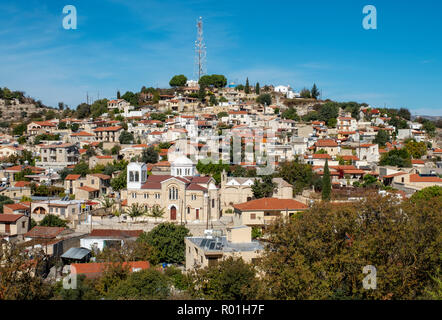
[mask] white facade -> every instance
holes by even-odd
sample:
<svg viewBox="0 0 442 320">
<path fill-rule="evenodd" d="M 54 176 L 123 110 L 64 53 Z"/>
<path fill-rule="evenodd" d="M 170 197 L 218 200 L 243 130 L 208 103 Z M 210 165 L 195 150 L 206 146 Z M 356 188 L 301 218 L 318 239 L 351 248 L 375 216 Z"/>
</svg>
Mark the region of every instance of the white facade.
<svg viewBox="0 0 442 320">
<path fill-rule="evenodd" d="M 185 156 L 181 156 L 177 158 L 176 159 L 176 160 L 171 163 L 171 175 L 176 176 L 186 177 L 187 176 L 194 176 L 195 174 L 195 167 L 194 163 L 190 159 Z"/>
<path fill-rule="evenodd" d="M 133 162 L 132 162 L 128 164 L 127 169 L 127 189 L 141 189 L 141 186 L 146 182 L 147 178 L 147 167 L 145 163 Z"/>
</svg>

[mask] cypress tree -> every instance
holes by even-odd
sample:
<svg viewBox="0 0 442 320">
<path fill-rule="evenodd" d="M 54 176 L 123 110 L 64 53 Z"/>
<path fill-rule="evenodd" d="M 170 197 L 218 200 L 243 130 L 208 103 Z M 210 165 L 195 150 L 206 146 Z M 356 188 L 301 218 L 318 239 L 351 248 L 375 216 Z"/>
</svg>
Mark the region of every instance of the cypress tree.
<svg viewBox="0 0 442 320">
<path fill-rule="evenodd" d="M 319 91 L 316 85 L 317 84 L 314 84 L 311 90 L 311 96 L 312 98 L 317 99 L 319 95 Z"/>
<path fill-rule="evenodd" d="M 257 82 L 255 88 L 255 92 L 258 96 L 260 93 L 260 87 L 259 82 Z"/>
<path fill-rule="evenodd" d="M 248 77 L 246 80 L 246 84 L 244 90 L 245 93 L 248 94 L 250 93 L 250 89 Z"/>
<path fill-rule="evenodd" d="M 330 200 L 331 192 L 331 188 L 330 173 L 328 165 L 328 161 L 327 159 L 324 168 L 324 172 L 322 184 L 322 200 Z"/>
</svg>

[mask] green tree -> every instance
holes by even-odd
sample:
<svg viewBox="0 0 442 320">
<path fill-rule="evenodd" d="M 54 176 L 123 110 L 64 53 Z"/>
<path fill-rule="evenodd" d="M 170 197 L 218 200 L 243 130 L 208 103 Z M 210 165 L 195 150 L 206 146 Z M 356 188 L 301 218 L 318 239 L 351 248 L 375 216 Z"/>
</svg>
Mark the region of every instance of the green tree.
<svg viewBox="0 0 442 320">
<path fill-rule="evenodd" d="M 165 213 L 165 209 L 160 207 L 159 205 L 155 205 L 151 208 L 150 209 L 148 213 L 148 216 L 155 218 L 155 223 L 157 219 L 157 218 L 161 218 L 163 217 Z"/>
<path fill-rule="evenodd" d="M 40 300 L 49 299 L 51 295 L 51 289 L 47 282 L 39 275 L 44 267 L 44 257 L 39 253 L 33 254 L 32 263 L 30 253 L 28 253 L 19 246 L 13 246 L 8 243 L 2 242 L 0 246 L 0 271 L 0 300 Z"/>
<path fill-rule="evenodd" d="M 159 154 L 158 153 L 153 146 L 150 147 L 143 150 L 142 155 L 141 161 L 145 163 L 157 163 L 159 158 Z"/>
<path fill-rule="evenodd" d="M 121 132 L 119 139 L 120 144 L 130 144 L 134 142 L 134 138 L 133 134 L 125 130 Z"/>
<path fill-rule="evenodd" d="M 148 270 L 143 270 L 129 274 L 126 279 L 111 287 L 107 296 L 107 298 L 115 300 L 155 300 L 168 298 L 170 294 L 170 281 L 164 273 L 154 269 L 146 269 Z"/>
<path fill-rule="evenodd" d="M 299 115 L 298 115 L 296 110 L 293 106 L 290 107 L 282 112 L 281 117 L 281 118 L 286 119 L 294 120 L 295 121 L 299 121 L 300 119 Z"/>
<path fill-rule="evenodd" d="M 386 143 L 390 141 L 390 138 L 388 133 L 384 130 L 380 129 L 377 133 L 375 139 L 372 141 L 377 144 L 381 147 L 383 147 L 387 144 Z"/>
<path fill-rule="evenodd" d="M 62 219 L 57 216 L 52 214 L 48 214 L 41 220 L 39 224 L 40 226 L 55 227 L 67 227 L 67 221 Z"/>
<path fill-rule="evenodd" d="M 382 167 L 387 165 L 391 166 L 406 167 L 411 167 L 411 157 L 407 150 L 404 148 L 400 149 L 395 149 L 391 150 L 387 153 L 382 155 L 379 163 Z"/>
<path fill-rule="evenodd" d="M 266 230 L 267 244 L 260 268 L 266 271 L 263 280 L 269 294 L 273 299 L 406 299 L 418 299 L 423 296 L 426 289 L 435 283 L 431 277 L 436 274 L 441 262 L 440 254 L 442 247 L 440 239 L 442 224 L 442 201 L 424 201 L 417 203 L 406 201 L 400 203 L 394 196 L 379 196 L 374 192 L 359 202 L 337 206 L 329 202 L 323 202 L 314 206 L 306 212 L 292 218 L 280 219 Z M 377 270 L 377 290 L 367 290 L 363 288 L 362 281 L 366 275 L 362 271 L 365 265 L 374 265 Z"/>
<path fill-rule="evenodd" d="M 86 103 L 82 103 L 78 105 L 76 111 L 77 118 L 82 119 L 83 119 L 90 116 L 90 105 Z"/>
<path fill-rule="evenodd" d="M 127 168 L 126 168 L 120 172 L 116 178 L 111 179 L 111 186 L 113 190 L 118 191 L 123 189 L 127 187 Z"/>
<path fill-rule="evenodd" d="M 330 200 L 331 194 L 331 186 L 330 173 L 328 165 L 328 161 L 327 158 L 324 167 L 324 173 L 322 181 L 322 200 Z"/>
<path fill-rule="evenodd" d="M 260 94 L 260 86 L 258 81 L 255 86 L 255 94 L 258 95 Z"/>
<path fill-rule="evenodd" d="M 89 172 L 90 174 L 89 166 L 87 162 L 82 161 L 75 165 L 75 166 L 72 171 L 72 174 L 79 174 L 83 177 L 85 177 Z"/>
<path fill-rule="evenodd" d="M 250 92 L 250 90 L 249 81 L 247 77 L 246 82 L 244 89 L 245 94 L 249 94 Z"/>
<path fill-rule="evenodd" d="M 158 249 L 158 260 L 162 262 L 171 263 L 183 263 L 185 260 L 185 247 L 184 238 L 191 235 L 189 231 L 185 226 L 168 223 L 162 223 L 158 225 L 149 232 L 145 233 L 140 236 L 140 241 L 145 241 L 149 245 L 157 249 Z"/>
<path fill-rule="evenodd" d="M 0 195 L 0 213 L 3 213 L 3 206 L 6 204 L 13 204 L 14 202 L 13 200 L 8 197 L 4 195 Z"/>
<path fill-rule="evenodd" d="M 172 87 L 180 87 L 185 86 L 185 85 L 187 81 L 187 77 L 181 74 L 182 75 L 177 75 L 173 76 L 169 82 L 169 85 Z"/>
<path fill-rule="evenodd" d="M 254 183 L 251 187 L 254 197 L 257 199 L 268 197 L 272 197 L 277 186 L 272 180 L 272 176 L 263 176 L 262 181 L 258 180 L 260 179 L 255 179 Z"/>
<path fill-rule="evenodd" d="M 16 135 L 21 136 L 26 132 L 27 128 L 26 124 L 25 123 L 22 123 L 18 124 L 18 125 L 14 127 L 13 131 L 13 135 Z"/>
<path fill-rule="evenodd" d="M 270 94 L 266 93 L 258 96 L 256 101 L 261 104 L 263 105 L 267 105 L 267 106 L 271 105 L 272 101 L 272 98 Z"/>
<path fill-rule="evenodd" d="M 427 144 L 424 142 L 417 142 L 414 140 L 408 140 L 405 145 L 405 150 L 415 159 L 419 159 L 423 156 L 427 154 Z"/>
<path fill-rule="evenodd" d="M 318 87 L 317 89 L 316 84 L 314 84 L 311 90 L 311 97 L 315 99 L 316 101 L 317 99 L 318 98 L 320 93 L 319 92 Z"/>
<path fill-rule="evenodd" d="M 277 175 L 282 178 L 293 186 L 294 194 L 300 194 L 304 189 L 312 186 L 314 181 L 314 174 L 311 165 L 301 163 L 297 161 L 291 161 L 289 162 L 285 162 L 280 165 L 277 172 Z"/>
<path fill-rule="evenodd" d="M 409 110 L 405 108 L 400 108 L 398 112 L 398 115 L 402 118 L 406 120 L 410 120 L 411 118 L 411 114 Z"/>
<path fill-rule="evenodd" d="M 311 94 L 310 90 L 309 90 L 306 88 L 305 88 L 301 90 L 300 94 L 301 98 L 311 98 Z"/>
<path fill-rule="evenodd" d="M 260 283 L 256 275 L 256 271 L 253 265 L 245 263 L 241 258 L 237 259 L 230 257 L 215 265 L 193 271 L 190 276 L 193 285 L 190 288 L 191 295 L 196 298 L 203 299 L 232 300 L 248 300 L 257 299 L 259 292 Z"/>
</svg>

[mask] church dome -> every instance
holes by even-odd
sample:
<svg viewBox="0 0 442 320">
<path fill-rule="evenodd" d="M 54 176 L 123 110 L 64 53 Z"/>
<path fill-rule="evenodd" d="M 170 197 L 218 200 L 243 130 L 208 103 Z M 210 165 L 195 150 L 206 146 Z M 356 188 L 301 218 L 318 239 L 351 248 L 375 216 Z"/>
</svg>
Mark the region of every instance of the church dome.
<svg viewBox="0 0 442 320">
<path fill-rule="evenodd" d="M 184 166 L 193 165 L 193 164 L 192 160 L 191 160 L 185 156 L 181 156 L 177 158 L 172 162 L 173 167 L 174 166 Z"/>
</svg>

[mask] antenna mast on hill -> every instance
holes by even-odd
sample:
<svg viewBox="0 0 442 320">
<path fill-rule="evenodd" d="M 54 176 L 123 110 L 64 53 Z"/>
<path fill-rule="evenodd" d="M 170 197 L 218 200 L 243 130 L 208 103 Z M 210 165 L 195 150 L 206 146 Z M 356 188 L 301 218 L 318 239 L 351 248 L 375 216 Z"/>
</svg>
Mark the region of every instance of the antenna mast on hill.
<svg viewBox="0 0 442 320">
<path fill-rule="evenodd" d="M 194 76 L 198 78 L 198 82 L 201 77 L 202 76 L 206 74 L 206 47 L 204 42 L 203 33 L 203 26 L 202 17 L 199 17 L 199 18 L 197 22 L 197 39 L 195 42 L 195 74 Z"/>
</svg>

